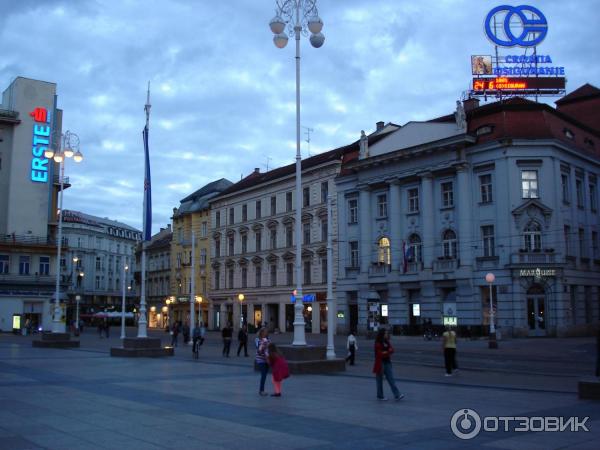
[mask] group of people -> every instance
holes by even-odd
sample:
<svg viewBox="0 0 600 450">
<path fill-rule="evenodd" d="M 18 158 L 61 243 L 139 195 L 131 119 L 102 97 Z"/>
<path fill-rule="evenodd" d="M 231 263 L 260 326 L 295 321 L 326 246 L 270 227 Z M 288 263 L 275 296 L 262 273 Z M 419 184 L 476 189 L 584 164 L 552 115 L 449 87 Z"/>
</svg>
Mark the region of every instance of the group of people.
<svg viewBox="0 0 600 450">
<path fill-rule="evenodd" d="M 175 321 L 171 326 L 169 331 L 171 336 L 171 347 L 178 347 L 178 337 L 181 332 L 183 335 L 183 339 L 184 343 L 192 341 L 194 345 L 193 348 L 195 352 L 197 342 L 200 342 L 200 346 L 204 340 L 206 329 L 203 322 L 198 322 L 190 335 L 190 328 L 187 324 L 183 324 L 182 321 Z"/>
<path fill-rule="evenodd" d="M 289 369 L 286 361 L 284 357 L 279 351 L 274 343 L 270 342 L 268 335 L 268 330 L 265 328 L 261 328 L 258 333 L 255 342 L 256 352 L 255 363 L 259 370 L 260 374 L 259 395 L 264 396 L 268 395 L 265 389 L 265 384 L 267 375 L 270 367 L 272 374 L 272 381 L 274 389 L 273 397 L 281 397 L 281 385 L 283 380 L 289 377 Z"/>
</svg>

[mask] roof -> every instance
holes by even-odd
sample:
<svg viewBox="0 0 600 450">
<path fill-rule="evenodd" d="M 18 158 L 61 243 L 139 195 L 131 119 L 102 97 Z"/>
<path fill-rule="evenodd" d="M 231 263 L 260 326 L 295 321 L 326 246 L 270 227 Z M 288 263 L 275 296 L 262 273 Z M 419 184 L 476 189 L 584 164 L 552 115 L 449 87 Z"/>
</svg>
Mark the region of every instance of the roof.
<svg viewBox="0 0 600 450">
<path fill-rule="evenodd" d="M 141 232 L 141 231 L 124 223 L 113 220 L 107 218 L 103 218 L 80 212 L 81 211 L 64 210 L 63 215 L 63 222 L 78 223 L 84 224 L 90 226 L 100 227 L 105 226 L 109 226 L 137 232 Z"/>
<path fill-rule="evenodd" d="M 209 200 L 218 195 L 229 187 L 233 185 L 233 183 L 225 178 L 221 178 L 206 185 L 181 200 L 180 206 L 174 214 L 173 217 L 178 217 L 185 214 L 188 214 L 208 208 L 209 204 Z"/>
<path fill-rule="evenodd" d="M 588 99 L 591 98 L 600 96 L 600 90 L 588 82 L 574 91 L 558 100 L 555 103 L 560 106 L 570 103 Z"/>
</svg>

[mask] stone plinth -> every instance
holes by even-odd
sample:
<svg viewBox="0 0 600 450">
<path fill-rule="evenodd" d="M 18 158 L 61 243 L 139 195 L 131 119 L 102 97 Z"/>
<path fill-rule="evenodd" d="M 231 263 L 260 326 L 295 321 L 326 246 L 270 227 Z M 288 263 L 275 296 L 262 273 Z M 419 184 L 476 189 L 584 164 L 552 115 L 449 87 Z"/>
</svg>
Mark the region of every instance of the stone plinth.
<svg viewBox="0 0 600 450">
<path fill-rule="evenodd" d="M 578 394 L 580 399 L 596 400 L 600 400 L 600 378 L 595 379 L 591 378 L 590 379 L 582 380 L 578 382 Z"/>
<path fill-rule="evenodd" d="M 295 374 L 320 374 L 344 371 L 346 370 L 345 361 L 342 357 L 330 360 L 326 359 L 326 346 L 306 346 L 278 345 L 278 349 L 287 360 L 290 373 Z"/>
<path fill-rule="evenodd" d="M 52 333 L 46 332 L 41 335 L 41 339 L 35 340 L 32 341 L 32 346 L 42 348 L 75 348 L 80 347 L 80 340 L 71 340 L 70 337 L 71 337 L 69 333 Z"/>
<path fill-rule="evenodd" d="M 162 347 L 161 340 L 158 338 L 126 338 L 122 340 L 123 347 L 112 347 L 110 352 L 111 356 L 122 357 L 155 357 L 172 356 L 174 355 L 174 351 L 173 347 Z"/>
</svg>

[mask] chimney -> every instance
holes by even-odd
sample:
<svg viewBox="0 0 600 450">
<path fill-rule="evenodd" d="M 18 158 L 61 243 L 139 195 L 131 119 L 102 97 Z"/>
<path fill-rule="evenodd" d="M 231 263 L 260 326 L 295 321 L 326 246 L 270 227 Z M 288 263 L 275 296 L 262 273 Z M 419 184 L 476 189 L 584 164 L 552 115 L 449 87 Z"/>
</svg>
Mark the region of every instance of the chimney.
<svg viewBox="0 0 600 450">
<path fill-rule="evenodd" d="M 260 168 L 254 168 L 254 173 L 257 174 L 255 173 L 260 173 Z"/>
<path fill-rule="evenodd" d="M 479 107 L 479 103 L 480 103 L 479 99 L 475 98 L 469 98 L 463 101 L 463 105 L 465 113 L 470 111 Z"/>
<path fill-rule="evenodd" d="M 376 131 L 380 131 L 384 128 L 385 124 L 383 121 L 380 121 L 376 123 Z"/>
<path fill-rule="evenodd" d="M 167 229 L 170 230 L 171 228 L 171 226 L 170 222 L 167 226 Z"/>
</svg>

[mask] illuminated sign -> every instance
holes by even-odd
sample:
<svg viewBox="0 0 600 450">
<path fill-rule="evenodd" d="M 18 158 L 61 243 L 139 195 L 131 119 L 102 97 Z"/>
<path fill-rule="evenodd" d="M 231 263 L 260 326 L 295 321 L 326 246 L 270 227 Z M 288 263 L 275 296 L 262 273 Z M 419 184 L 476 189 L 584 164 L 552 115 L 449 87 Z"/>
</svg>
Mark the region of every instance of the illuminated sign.
<svg viewBox="0 0 600 450">
<path fill-rule="evenodd" d="M 494 74 L 498 76 L 537 76 L 541 75 L 554 76 L 565 76 L 565 70 L 564 66 L 543 66 L 543 64 L 554 64 L 550 55 L 507 55 L 504 59 L 504 64 L 514 64 L 514 66 L 495 67 Z M 503 60 L 499 58 L 499 63 Z"/>
<path fill-rule="evenodd" d="M 420 304 L 414 304 L 412 305 L 413 315 L 415 317 L 419 317 L 420 315 Z"/>
<path fill-rule="evenodd" d="M 558 92 L 565 89 L 565 77 L 497 77 L 495 78 L 473 78 L 473 90 L 475 95 L 494 94 L 498 93 L 511 94 L 526 94 L 539 92 L 546 93 Z"/>
<path fill-rule="evenodd" d="M 50 115 L 46 109 L 41 107 L 36 107 L 30 114 L 34 121 L 33 132 L 32 154 L 31 167 L 31 180 L 35 182 L 41 182 L 46 183 L 48 180 L 48 159 L 43 155 L 50 144 L 50 137 L 51 129 L 50 125 L 51 120 Z"/>
<path fill-rule="evenodd" d="M 303 295 L 303 302 L 305 303 L 309 303 L 314 302 L 316 298 L 315 294 L 307 294 Z M 295 303 L 296 298 L 295 295 L 291 295 L 291 303 Z"/>
<path fill-rule="evenodd" d="M 381 316 L 384 317 L 388 317 L 388 305 L 386 304 L 382 304 L 381 307 Z"/>
<path fill-rule="evenodd" d="M 556 269 L 544 269 L 536 268 L 534 269 L 520 269 L 519 274 L 520 277 L 533 277 L 539 279 L 546 277 L 556 277 Z"/>
<path fill-rule="evenodd" d="M 504 47 L 512 47 L 516 46 L 527 47 L 532 47 L 537 45 L 543 41 L 546 36 L 548 29 L 547 20 L 540 10 L 534 7 L 527 5 L 516 6 L 502 5 L 492 9 L 488 14 L 485 20 L 485 32 L 487 36 L 494 44 Z"/>
<path fill-rule="evenodd" d="M 472 75 L 493 75 L 492 62 L 492 55 L 472 55 L 471 58 Z"/>
</svg>

